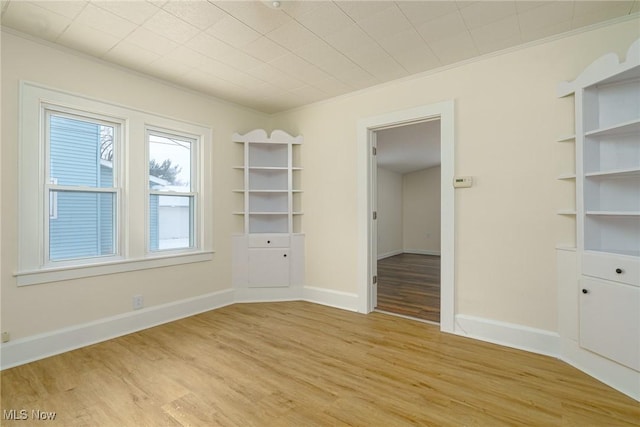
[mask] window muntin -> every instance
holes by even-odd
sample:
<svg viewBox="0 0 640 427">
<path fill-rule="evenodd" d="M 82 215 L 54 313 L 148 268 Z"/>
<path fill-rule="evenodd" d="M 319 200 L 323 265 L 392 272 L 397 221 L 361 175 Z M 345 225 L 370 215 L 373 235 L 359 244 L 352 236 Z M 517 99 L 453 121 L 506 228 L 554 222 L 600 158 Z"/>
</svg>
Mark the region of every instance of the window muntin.
<svg viewBox="0 0 640 427">
<path fill-rule="evenodd" d="M 19 129 L 19 180 L 18 263 L 15 275 L 18 286 L 24 286 L 197 262 L 211 261 L 213 252 L 213 221 L 202 221 L 213 216 L 213 203 L 209 188 L 211 180 L 210 163 L 202 161 L 211 157 L 212 129 L 206 126 L 43 86 L 37 83 L 20 81 Z M 149 251 L 148 222 L 149 187 L 148 182 L 148 146 L 145 133 L 149 126 L 152 122 L 157 129 L 171 129 L 171 134 L 186 136 L 196 142 L 197 153 L 192 148 L 191 193 L 178 195 L 193 196 L 191 204 L 192 225 L 191 248 L 156 251 Z M 102 162 L 112 160 L 114 187 L 86 187 L 79 185 L 67 185 L 50 179 L 47 133 L 47 115 L 49 111 L 73 119 L 115 125 L 113 141 L 101 140 L 100 155 Z M 114 193 L 115 189 L 113 212 L 115 216 L 114 255 L 88 256 L 84 253 L 78 258 L 49 260 L 49 230 L 51 221 L 58 213 L 57 198 L 64 192 Z M 101 253 L 109 252 L 102 239 Z M 109 206 L 103 204 L 103 211 Z"/>
<path fill-rule="evenodd" d="M 80 112 L 58 109 L 53 106 L 44 106 L 45 118 L 45 138 L 47 182 L 45 186 L 45 202 L 49 216 L 45 231 L 45 263 L 114 256 L 118 254 L 118 219 L 117 210 L 119 194 L 116 163 L 117 140 L 122 124 L 103 117 L 87 117 Z"/>
<path fill-rule="evenodd" d="M 191 249 L 197 246 L 195 239 L 197 222 L 195 216 L 197 200 L 197 138 L 171 131 L 155 129 L 147 129 L 147 135 L 149 166 L 148 183 L 149 191 L 148 224 L 149 236 L 148 245 L 150 252 L 170 250 Z"/>
</svg>

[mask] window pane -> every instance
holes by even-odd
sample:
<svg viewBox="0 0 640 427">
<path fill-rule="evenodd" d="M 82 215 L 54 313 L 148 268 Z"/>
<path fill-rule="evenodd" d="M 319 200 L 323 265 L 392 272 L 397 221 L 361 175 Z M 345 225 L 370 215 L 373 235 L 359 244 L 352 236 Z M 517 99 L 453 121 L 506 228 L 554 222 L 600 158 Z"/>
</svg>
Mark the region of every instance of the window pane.
<svg viewBox="0 0 640 427">
<path fill-rule="evenodd" d="M 96 187 L 113 187 L 113 161 L 114 127 L 95 122 L 51 114 L 49 125 L 49 164 L 50 170 L 49 183 L 56 181 L 58 185 Z"/>
<path fill-rule="evenodd" d="M 56 215 L 49 218 L 49 258 L 54 261 L 61 260 L 113 255 L 115 251 L 114 225 L 115 221 L 115 193 L 72 192 L 66 191 L 51 191 L 51 198 L 56 200 Z"/>
<path fill-rule="evenodd" d="M 185 138 L 161 135 L 150 133 L 148 137 L 149 139 L 149 188 L 156 191 L 166 191 L 191 192 L 191 151 L 193 141 Z"/>
<path fill-rule="evenodd" d="M 153 251 L 169 249 L 176 249 L 193 247 L 193 196 L 178 196 L 150 195 L 150 249 Z"/>
</svg>

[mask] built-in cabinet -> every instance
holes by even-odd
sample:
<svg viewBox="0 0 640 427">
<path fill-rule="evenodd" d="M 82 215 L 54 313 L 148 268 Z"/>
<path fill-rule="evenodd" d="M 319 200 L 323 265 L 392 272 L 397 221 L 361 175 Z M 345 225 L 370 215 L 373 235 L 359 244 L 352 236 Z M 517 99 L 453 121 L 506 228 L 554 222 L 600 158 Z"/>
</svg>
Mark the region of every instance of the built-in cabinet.
<svg viewBox="0 0 640 427">
<path fill-rule="evenodd" d="M 302 136 L 294 137 L 281 130 L 275 130 L 269 135 L 263 129 L 257 129 L 243 135 L 234 133 L 233 141 L 242 147 L 243 164 L 233 167 L 240 175 L 241 186 L 233 191 L 238 197 L 236 201 L 239 209 L 233 214 L 241 219 L 241 230 L 233 238 L 233 274 L 234 286 L 254 288 L 287 287 L 301 285 L 304 279 L 304 237 L 301 231 L 301 201 L 300 174 L 302 170 L 299 164 Z"/>
<path fill-rule="evenodd" d="M 576 330 L 577 336 L 564 338 L 575 339 L 579 349 L 605 359 L 610 362 L 589 363 L 597 370 L 613 372 L 620 369 L 606 364 L 613 362 L 630 370 L 632 388 L 640 370 L 640 40 L 631 46 L 624 62 L 620 63 L 616 54 L 609 54 L 596 61 L 572 82 L 564 82 L 559 85 L 559 96 L 573 96 L 575 104 L 575 135 L 558 139 L 563 143 L 573 143 L 575 150 L 575 175 L 569 172 L 558 179 L 575 181 L 575 198 L 567 203 L 576 207 L 558 210 L 560 215 L 574 217 L 576 258 L 559 254 L 559 270 L 571 268 L 561 263 L 575 260 L 576 282 L 560 283 L 560 311 L 576 312 L 571 304 L 577 303 L 577 319 L 564 318 L 566 322 L 577 322 L 576 328 L 560 326 L 560 332 Z M 640 393 L 640 381 L 638 384 L 631 394 Z M 561 289 L 569 285 L 573 290 Z M 601 371 L 602 377 L 610 374 Z M 576 353 L 575 358 L 583 357 Z"/>
</svg>

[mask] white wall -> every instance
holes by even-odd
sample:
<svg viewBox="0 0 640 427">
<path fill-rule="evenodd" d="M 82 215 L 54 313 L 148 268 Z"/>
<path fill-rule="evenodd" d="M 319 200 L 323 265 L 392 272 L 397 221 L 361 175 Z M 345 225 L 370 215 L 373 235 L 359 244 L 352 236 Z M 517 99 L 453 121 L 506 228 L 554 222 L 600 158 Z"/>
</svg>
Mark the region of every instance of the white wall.
<svg viewBox="0 0 640 427">
<path fill-rule="evenodd" d="M 403 179 L 401 174 L 378 167 L 377 170 L 377 210 L 378 214 L 377 225 L 378 234 L 377 239 L 378 246 L 377 247 L 378 259 L 402 253 L 403 249 L 403 218 L 402 214 L 403 202 L 403 198 L 402 185 Z"/>
<path fill-rule="evenodd" d="M 402 191 L 403 215 L 402 219 L 403 248 L 404 252 L 436 255 L 440 253 L 440 222 L 441 210 L 440 201 L 441 167 L 438 166 L 409 173 L 402 175 Z"/>
<path fill-rule="evenodd" d="M 455 99 L 456 174 L 475 176 L 475 187 L 456 192 L 456 250 L 456 312 L 555 332 L 557 326 L 555 259 L 555 212 L 558 208 L 551 197 L 557 185 L 554 167 L 554 142 L 558 137 L 573 133 L 573 104 L 555 97 L 556 86 L 560 81 L 573 79 L 594 60 L 611 51 L 623 56 L 632 41 L 640 36 L 640 25 L 636 19 L 484 59 L 441 72 L 417 76 L 277 115 L 273 126 L 301 133 L 306 137 L 301 159 L 305 169 L 305 206 L 304 227 L 307 237 L 306 283 L 314 287 L 356 293 L 358 280 L 356 133 L 358 119 L 451 99 Z"/>
<path fill-rule="evenodd" d="M 64 50 L 33 42 L 3 31 L 1 40 L 2 90 L 2 203 L 1 313 L 2 330 L 11 332 L 12 340 L 93 321 L 131 311 L 132 295 L 143 294 L 146 307 L 156 306 L 231 288 L 231 234 L 237 225 L 232 215 L 232 187 L 237 179 L 231 166 L 242 162 L 242 150 L 230 141 L 234 132 L 245 132 L 258 127 L 268 127 L 269 117 L 261 114 L 188 91 Z M 58 89 L 208 126 L 213 129 L 213 146 L 211 158 L 205 160 L 210 167 L 214 201 L 213 224 L 215 254 L 212 261 L 46 284 L 18 287 L 13 273 L 17 267 L 18 191 L 18 83 L 21 79 L 36 82 Z"/>
</svg>

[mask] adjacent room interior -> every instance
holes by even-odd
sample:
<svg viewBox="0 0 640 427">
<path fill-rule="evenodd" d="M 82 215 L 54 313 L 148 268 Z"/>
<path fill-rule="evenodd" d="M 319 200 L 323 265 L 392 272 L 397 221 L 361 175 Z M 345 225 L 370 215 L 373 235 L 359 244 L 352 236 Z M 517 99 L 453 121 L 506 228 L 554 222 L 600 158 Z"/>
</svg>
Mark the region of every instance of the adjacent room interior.
<svg viewBox="0 0 640 427">
<path fill-rule="evenodd" d="M 377 188 L 377 289 L 377 304 L 376 309 L 436 323 L 440 323 L 440 217 L 441 213 L 440 198 L 441 177 L 440 156 L 440 119 L 376 130 L 377 162 L 376 184 Z"/>
<path fill-rule="evenodd" d="M 330 425 L 638 425 L 640 408 L 640 1 L 177 1 L 1 1 L 0 292 L 0 425 L 19 425 L 49 420 L 51 425 L 147 426 Z"/>
</svg>

